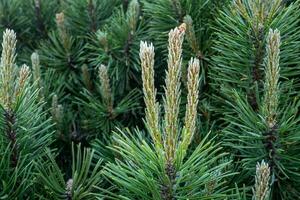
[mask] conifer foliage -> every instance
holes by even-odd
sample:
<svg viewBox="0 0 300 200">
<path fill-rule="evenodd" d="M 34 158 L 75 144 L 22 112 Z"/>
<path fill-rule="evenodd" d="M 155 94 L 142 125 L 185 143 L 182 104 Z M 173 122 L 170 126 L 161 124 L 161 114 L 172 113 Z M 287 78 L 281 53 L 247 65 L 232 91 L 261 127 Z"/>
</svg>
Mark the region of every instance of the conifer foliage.
<svg viewBox="0 0 300 200">
<path fill-rule="evenodd" d="M 225 145 L 232 149 L 233 155 L 240 173 L 234 181 L 243 183 L 251 177 L 254 172 L 256 163 L 264 160 L 269 164 L 271 180 L 269 195 L 271 199 L 294 199 L 299 195 L 298 184 L 299 169 L 297 167 L 299 160 L 297 153 L 299 146 L 299 129 L 299 118 L 298 114 L 299 102 L 296 94 L 298 90 L 299 66 L 299 27 L 294 25 L 299 23 L 298 13 L 294 11 L 299 9 L 299 2 L 285 7 L 281 1 L 234 0 L 228 9 L 221 13 L 218 22 L 221 26 L 218 32 L 214 47 L 218 53 L 213 59 L 215 64 L 211 72 L 211 76 L 215 80 L 214 85 L 220 92 L 221 96 L 215 98 L 218 102 L 227 104 L 215 110 L 224 114 L 223 120 L 229 125 L 222 129 Z"/>
<path fill-rule="evenodd" d="M 43 154 L 43 149 L 49 146 L 52 142 L 51 123 L 50 119 L 46 117 L 46 113 L 44 110 L 44 103 L 38 100 L 39 91 L 35 88 L 36 82 L 32 83 L 31 78 L 31 71 L 27 65 L 23 65 L 19 68 L 15 63 L 16 55 L 16 43 L 17 41 L 15 32 L 7 29 L 3 35 L 1 62 L 1 90 L 0 95 L 1 103 L 1 126 L 0 145 L 1 149 L 0 166 L 0 175 L 1 179 L 0 188 L 0 198 L 19 199 L 28 198 L 32 195 L 34 191 L 32 187 L 36 179 L 33 166 L 35 160 Z"/>
<path fill-rule="evenodd" d="M 49 150 L 46 152 L 49 163 L 47 161 L 47 166 L 43 166 L 42 162 L 46 160 L 39 160 L 37 167 L 40 174 L 41 179 L 40 183 L 45 191 L 39 198 L 44 199 L 91 199 L 95 198 L 95 193 L 96 191 L 95 187 L 101 185 L 102 180 L 100 177 L 101 170 L 100 170 L 102 160 L 96 158 L 93 150 L 86 148 L 82 150 L 80 145 L 78 146 L 76 151 L 74 146 L 72 144 L 72 173 L 69 179 L 66 181 L 63 173 L 60 169 L 55 160 L 53 155 Z"/>
<path fill-rule="evenodd" d="M 0 30 L 2 46 L 0 64 L 0 199 L 30 199 L 77 200 L 81 199 L 150 200 L 251 200 L 294 200 L 300 197 L 300 97 L 300 0 L 0 0 Z"/>
<path fill-rule="evenodd" d="M 198 59 L 191 59 L 188 70 L 188 101 L 184 123 L 184 127 L 179 127 L 179 118 L 178 118 L 180 99 L 180 84 L 182 53 L 182 45 L 187 25 L 183 24 L 181 26 L 170 31 L 169 38 L 168 71 L 167 69 L 164 103 L 165 114 L 163 124 L 160 118 L 159 109 L 159 104 L 156 99 L 156 90 L 154 86 L 154 49 L 153 45 L 146 42 L 141 42 L 140 53 L 142 72 L 144 97 L 146 108 L 146 115 L 145 124 L 152 140 L 153 144 L 149 144 L 146 140 L 142 138 L 140 131 L 136 131 L 136 140 L 123 131 L 115 134 L 113 138 L 116 144 L 111 148 L 123 158 L 113 163 L 109 163 L 104 170 L 104 174 L 113 180 L 120 189 L 120 195 L 112 195 L 111 199 L 197 199 L 201 198 L 223 199 L 227 188 L 223 186 L 223 179 L 228 175 L 225 168 L 228 163 L 221 163 L 220 160 L 224 155 L 219 147 L 211 141 L 203 140 L 190 156 L 186 158 L 186 153 L 195 131 L 198 99 L 198 90 L 199 74 L 200 68 Z M 192 185 L 193 189 L 189 189 Z"/>
</svg>

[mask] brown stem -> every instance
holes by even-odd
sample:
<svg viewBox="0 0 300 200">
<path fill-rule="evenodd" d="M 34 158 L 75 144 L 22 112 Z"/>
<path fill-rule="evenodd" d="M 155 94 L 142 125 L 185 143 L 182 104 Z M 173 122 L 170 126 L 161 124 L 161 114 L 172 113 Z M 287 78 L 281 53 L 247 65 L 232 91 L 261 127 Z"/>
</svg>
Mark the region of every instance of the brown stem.
<svg viewBox="0 0 300 200">
<path fill-rule="evenodd" d="M 173 186 L 175 182 L 176 176 L 176 170 L 172 162 L 170 161 L 168 161 L 166 165 L 166 166 L 165 170 L 170 182 L 169 184 L 165 184 L 161 186 L 161 196 L 163 200 L 175 200 L 175 197 L 173 195 Z"/>
<path fill-rule="evenodd" d="M 277 159 L 276 144 L 276 143 L 278 139 L 278 127 L 277 125 L 273 125 L 275 126 L 271 127 L 269 131 L 265 133 L 265 140 L 263 142 L 264 146 L 268 153 L 268 157 L 270 169 L 273 171 L 275 167 L 275 160 Z"/>
<path fill-rule="evenodd" d="M 42 33 L 41 34 L 45 33 L 45 27 L 41 14 L 41 0 L 35 0 L 35 11 L 37 27 L 38 32 Z"/>
<path fill-rule="evenodd" d="M 6 130 L 6 134 L 11 143 L 12 152 L 11 157 L 11 166 L 15 168 L 17 166 L 18 162 L 18 156 L 19 158 L 18 151 L 18 147 L 17 143 L 16 132 L 13 126 L 16 122 L 15 116 L 13 112 L 9 110 L 6 110 L 4 114 L 5 120 Z"/>
<path fill-rule="evenodd" d="M 126 65 L 129 65 L 129 61 L 130 55 L 131 47 L 133 40 L 133 36 L 131 32 L 129 32 L 126 42 L 123 49 L 124 49 L 124 54 L 126 62 Z"/>
</svg>

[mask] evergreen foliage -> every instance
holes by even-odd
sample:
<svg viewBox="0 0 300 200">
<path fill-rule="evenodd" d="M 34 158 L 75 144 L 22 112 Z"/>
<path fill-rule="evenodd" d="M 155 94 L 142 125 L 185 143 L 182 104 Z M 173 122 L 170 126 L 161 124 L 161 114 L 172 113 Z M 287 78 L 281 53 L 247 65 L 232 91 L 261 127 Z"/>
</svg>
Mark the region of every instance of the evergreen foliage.
<svg viewBox="0 0 300 200">
<path fill-rule="evenodd" d="M 39 172 L 42 185 L 46 192 L 44 192 L 43 197 L 38 198 L 45 199 L 95 199 L 95 187 L 100 185 L 102 181 L 100 177 L 101 171 L 101 159 L 96 159 L 95 155 L 93 150 L 89 149 L 85 149 L 81 150 L 80 144 L 77 148 L 77 152 L 72 144 L 72 173 L 70 178 L 66 182 L 64 176 L 65 175 L 61 171 L 55 160 L 55 159 L 49 150 L 47 150 L 47 157 L 49 161 L 40 160 L 37 163 L 37 167 Z M 43 161 L 48 163 L 46 167 L 43 167 Z"/>
<path fill-rule="evenodd" d="M 84 96 L 79 99 L 79 103 L 84 107 L 84 114 L 85 116 L 83 124 L 85 129 L 89 134 L 90 136 L 98 134 L 98 139 L 103 139 L 104 141 L 108 141 L 110 137 L 111 133 L 110 132 L 116 127 L 120 127 L 132 126 L 133 120 L 128 119 L 128 115 L 130 115 L 133 111 L 138 109 L 139 107 L 140 92 L 136 89 L 133 90 L 123 97 L 115 94 L 116 92 L 111 90 L 111 81 L 108 74 L 108 70 L 106 66 L 102 65 L 99 68 L 99 77 L 97 81 L 96 88 L 98 95 L 92 95 L 90 91 L 86 89 L 82 94 Z M 118 99 L 118 102 L 115 100 Z"/>
<path fill-rule="evenodd" d="M 107 18 L 109 18 L 113 11 L 115 6 L 120 4 L 120 0 L 88 0 L 84 1 L 80 0 L 64 0 L 63 3 L 63 7 L 65 10 L 67 20 L 70 26 L 69 26 L 73 34 L 82 36 L 89 32 L 95 32 L 104 25 Z"/>
<path fill-rule="evenodd" d="M 90 0 L 0 0 L 0 31 L 2 38 L 0 70 L 0 199 L 126 199 L 173 200 L 177 199 L 288 200 L 300 199 L 300 140 L 299 95 L 300 85 L 300 0 Z"/>
<path fill-rule="evenodd" d="M 225 198 L 224 177 L 229 176 L 225 169 L 228 162 L 217 164 L 225 154 L 220 152 L 222 150 L 217 145 L 205 138 L 188 158 L 185 159 L 186 152 L 193 137 L 195 131 L 198 97 L 199 59 L 192 59 L 189 64 L 188 81 L 189 88 L 186 115 L 183 129 L 178 127 L 178 117 L 180 98 L 180 72 L 182 56 L 182 44 L 184 35 L 186 30 L 185 23 L 178 28 L 173 29 L 169 34 L 169 46 L 168 69 L 166 77 L 165 98 L 164 97 L 165 119 L 163 125 L 159 118 L 159 105 L 156 101 L 156 90 L 154 86 L 154 47 L 150 44 L 141 42 L 140 55 L 142 66 L 142 71 L 144 98 L 146 105 L 146 118 L 145 123 L 154 144 L 150 144 L 142 138 L 142 134 L 138 131 L 134 134 L 129 135 L 136 135 L 136 139 L 132 137 L 121 131 L 113 136 L 115 144 L 111 149 L 122 156 L 113 163 L 108 163 L 104 170 L 104 174 L 115 182 L 120 189 L 120 195 L 113 194 L 111 199 L 197 199 L 202 198 L 221 199 Z"/>
<path fill-rule="evenodd" d="M 16 35 L 14 31 L 7 29 L 3 35 L 1 62 L 1 88 L 0 92 L 1 108 L 1 132 L 0 139 L 1 143 L 0 172 L 1 177 L 0 190 L 0 198 L 16 199 L 29 198 L 34 190 L 33 186 L 35 183 L 36 176 L 34 172 L 33 163 L 39 156 L 43 155 L 43 149 L 49 146 L 52 142 L 51 121 L 47 116 L 44 110 L 44 102 L 38 100 L 38 91 L 35 86 L 36 82 L 31 83 L 31 72 L 28 66 L 24 65 L 20 68 L 15 64 L 16 54 Z"/>
<path fill-rule="evenodd" d="M 139 43 L 144 37 L 146 33 L 144 26 L 145 21 L 141 15 L 139 2 L 136 0 L 132 0 L 129 4 L 127 9 L 120 7 L 112 16 L 106 25 L 91 36 L 91 43 L 86 47 L 91 51 L 90 55 L 91 59 L 90 60 L 93 65 L 96 66 L 103 64 L 107 65 L 113 81 L 114 88 L 116 88 L 115 93 L 123 95 L 135 87 L 135 85 L 140 83 L 140 70 L 138 58 L 138 51 Z"/>
<path fill-rule="evenodd" d="M 228 9 L 221 13 L 218 22 L 224 27 L 219 30 L 214 47 L 219 53 L 212 58 L 215 64 L 211 71 L 211 75 L 215 81 L 214 85 L 221 93 L 216 98 L 221 104 L 226 103 L 215 111 L 223 113 L 226 126 L 222 130 L 224 137 L 225 145 L 235 152 L 234 159 L 237 164 L 237 170 L 241 173 L 233 180 L 243 183 L 247 180 L 251 180 L 254 172 L 256 163 L 265 160 L 270 164 L 272 181 L 270 199 L 292 199 L 298 197 L 298 168 L 293 167 L 298 165 L 298 140 L 298 107 L 299 103 L 296 93 L 298 89 L 299 65 L 298 59 L 299 41 L 298 27 L 293 25 L 298 23 L 298 3 L 292 4 L 284 8 L 280 1 L 271 2 L 265 1 L 244 1 L 236 0 Z M 275 32 L 271 28 L 276 28 Z"/>
</svg>

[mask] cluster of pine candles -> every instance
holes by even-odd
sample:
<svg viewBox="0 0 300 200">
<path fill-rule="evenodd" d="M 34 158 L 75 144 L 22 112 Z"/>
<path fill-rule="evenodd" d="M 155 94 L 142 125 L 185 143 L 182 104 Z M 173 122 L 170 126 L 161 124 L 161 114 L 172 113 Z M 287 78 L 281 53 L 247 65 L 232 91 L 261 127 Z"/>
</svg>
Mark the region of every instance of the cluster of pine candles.
<svg viewBox="0 0 300 200">
<path fill-rule="evenodd" d="M 0 199 L 30 199 L 77 200 L 81 199 L 146 200 L 251 200 L 294 200 L 300 197 L 300 92 L 300 1 L 268 0 L 53 0 L 0 0 L 0 28 L 3 33 L 0 69 Z"/>
</svg>

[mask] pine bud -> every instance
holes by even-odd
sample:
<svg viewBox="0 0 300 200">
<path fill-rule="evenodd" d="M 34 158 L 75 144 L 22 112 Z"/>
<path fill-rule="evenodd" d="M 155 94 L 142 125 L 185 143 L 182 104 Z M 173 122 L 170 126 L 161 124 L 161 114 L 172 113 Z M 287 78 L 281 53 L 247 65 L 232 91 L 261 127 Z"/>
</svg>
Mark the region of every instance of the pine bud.
<svg viewBox="0 0 300 200">
<path fill-rule="evenodd" d="M 62 105 L 60 103 L 57 108 L 56 114 L 57 122 L 62 123 L 63 119 L 63 115 L 64 109 Z"/>
<path fill-rule="evenodd" d="M 60 125 L 62 123 L 63 117 L 63 106 L 60 104 L 58 104 L 58 99 L 57 95 L 54 95 L 52 98 L 52 105 L 51 112 L 53 119 L 54 122 L 58 125 Z"/>
<path fill-rule="evenodd" d="M 99 68 L 99 77 L 101 84 L 102 97 L 107 106 L 109 113 L 112 113 L 113 109 L 113 99 L 110 85 L 110 81 L 107 68 L 105 65 L 101 65 Z"/>
<path fill-rule="evenodd" d="M 68 198 L 68 199 L 72 199 L 72 195 L 73 185 L 73 179 L 69 179 L 66 184 L 66 194 Z"/>
<path fill-rule="evenodd" d="M 96 14 L 95 11 L 96 13 L 95 7 L 97 6 L 95 1 L 93 0 L 87 0 L 87 10 L 89 19 L 90 29 L 92 32 L 96 32 L 97 30 L 97 18 L 95 14 Z"/>
<path fill-rule="evenodd" d="M 171 0 L 170 2 L 172 5 L 173 9 L 177 16 L 181 19 L 183 16 L 183 12 L 182 12 L 183 10 L 181 4 L 181 0 Z"/>
<path fill-rule="evenodd" d="M 2 46 L 3 49 L 1 59 L 1 65 L 7 68 L 12 68 L 13 63 L 14 64 L 16 56 L 16 44 L 17 40 L 16 39 L 16 35 L 14 31 L 12 30 L 6 29 L 6 30 L 3 35 L 3 39 Z"/>
<path fill-rule="evenodd" d="M 31 56 L 32 67 L 33 71 L 33 75 L 34 81 L 39 81 L 40 79 L 40 61 L 39 56 L 35 51 Z"/>
<path fill-rule="evenodd" d="M 37 87 L 38 90 L 39 88 L 39 99 L 42 100 L 44 99 L 44 95 L 42 94 L 44 94 L 42 82 L 40 68 L 40 63 L 39 54 L 35 52 L 31 55 L 32 68 L 33 72 L 33 79 Z"/>
<path fill-rule="evenodd" d="M 253 200 L 267 200 L 269 199 L 270 187 L 269 189 L 270 173 L 270 169 L 268 164 L 263 161 L 260 163 L 262 164 L 258 163 L 256 167 L 255 186 L 253 190 Z"/>
<path fill-rule="evenodd" d="M 54 95 L 52 98 L 52 108 L 57 108 L 58 106 L 58 99 L 57 95 Z"/>
<path fill-rule="evenodd" d="M 16 76 L 15 60 L 16 56 L 16 41 L 17 43 L 15 31 L 7 29 L 6 29 L 3 35 L 2 49 L 1 62 L 0 77 L 1 75 L 1 92 L 0 96 L 1 100 L 1 104 L 6 108 L 10 108 L 13 100 L 14 88 L 14 83 Z"/>
<path fill-rule="evenodd" d="M 193 21 L 190 15 L 186 15 L 183 20 L 186 25 L 186 37 L 188 41 L 191 48 L 197 57 L 201 57 L 202 55 L 202 54 L 199 49 L 199 47 L 196 36 L 195 31 L 193 25 Z"/>
<path fill-rule="evenodd" d="M 33 68 L 38 67 L 39 67 L 40 63 L 40 61 L 38 53 L 34 52 L 33 54 L 32 52 L 31 59 L 33 67 Z"/>
<path fill-rule="evenodd" d="M 257 20 L 258 23 L 260 23 L 264 24 L 268 18 L 272 17 L 275 12 L 277 12 L 281 5 L 282 0 L 267 0 L 261 1 L 253 0 L 249 2 L 249 5 L 252 12 L 253 18 Z"/>
<path fill-rule="evenodd" d="M 185 153 L 189 145 L 190 144 L 196 129 L 197 111 L 198 102 L 199 78 L 200 67 L 198 59 L 191 59 L 189 63 L 188 74 L 188 93 L 186 109 L 185 118 L 185 131 L 183 136 L 182 147 L 183 152 Z"/>
<path fill-rule="evenodd" d="M 19 96 L 23 91 L 25 87 L 27 80 L 28 82 L 28 78 L 30 75 L 30 70 L 29 68 L 25 63 L 21 68 L 19 72 L 19 75 L 18 82 L 15 94 L 15 98 L 18 98 Z"/>
<path fill-rule="evenodd" d="M 266 116 L 266 120 L 268 124 L 269 127 L 271 128 L 275 125 L 276 121 L 276 115 L 278 107 L 279 91 L 279 79 L 280 75 L 279 73 L 280 69 L 279 65 L 280 57 L 280 33 L 277 29 L 274 31 L 270 28 L 269 34 L 267 38 L 266 56 L 265 63 L 265 86 L 264 105 L 263 110 Z"/>
<path fill-rule="evenodd" d="M 34 3 L 35 1 L 35 6 L 36 8 L 40 8 L 41 1 L 40 3 L 41 0 L 35 0 Z"/>
<path fill-rule="evenodd" d="M 160 130 L 159 123 L 159 105 L 156 101 L 156 90 L 154 84 L 154 55 L 155 57 L 154 48 L 152 44 L 152 43 L 148 45 L 146 42 L 141 42 L 140 45 L 140 56 L 142 71 L 143 88 L 145 105 L 146 105 L 146 123 L 150 134 L 153 140 L 155 145 L 157 148 L 161 148 L 162 143 Z"/>
<path fill-rule="evenodd" d="M 23 64 L 20 70 L 19 75 L 19 81 L 20 85 L 24 85 L 25 82 L 29 76 L 30 72 L 30 68 L 25 64 Z"/>
<path fill-rule="evenodd" d="M 99 30 L 96 32 L 97 41 L 98 40 L 100 44 L 105 50 L 106 53 L 108 50 L 108 42 L 107 33 Z"/>
<path fill-rule="evenodd" d="M 87 65 L 85 64 L 84 64 L 81 69 L 82 71 L 82 73 L 83 81 L 85 85 L 88 89 L 89 90 L 91 91 L 92 89 L 92 84 L 89 70 Z"/>
<path fill-rule="evenodd" d="M 136 30 L 139 14 L 140 10 L 140 6 L 138 1 L 136 0 L 132 0 L 129 5 L 127 13 L 128 13 L 128 20 L 131 31 L 134 32 Z"/>
<path fill-rule="evenodd" d="M 182 45 L 186 29 L 186 24 L 183 23 L 181 26 L 170 31 L 169 35 L 168 58 L 168 69 L 166 77 L 166 83 L 164 104 L 165 112 L 165 133 L 166 135 L 165 148 L 167 151 L 166 155 L 168 160 L 173 160 L 175 152 L 176 146 L 176 142 L 178 138 L 178 118 L 180 102 L 180 97 L 181 93 L 180 88 L 181 66 L 182 60 Z"/>
<path fill-rule="evenodd" d="M 66 43 L 68 39 L 67 31 L 65 23 L 65 17 L 63 12 L 59 13 L 57 13 L 56 16 L 56 22 L 57 26 L 61 39 L 64 42 L 62 43 Z"/>
<path fill-rule="evenodd" d="M 56 19 L 57 27 L 60 29 L 64 29 L 65 25 L 65 20 L 64 13 L 62 12 L 56 14 Z"/>
<path fill-rule="evenodd" d="M 219 177 L 220 177 L 222 173 L 221 170 L 217 170 L 212 172 L 211 173 L 211 180 L 207 183 L 205 185 L 206 190 L 206 194 L 209 195 L 213 194 L 213 191 L 214 193 L 217 185 L 218 185 L 218 181 L 217 181 Z"/>
</svg>

